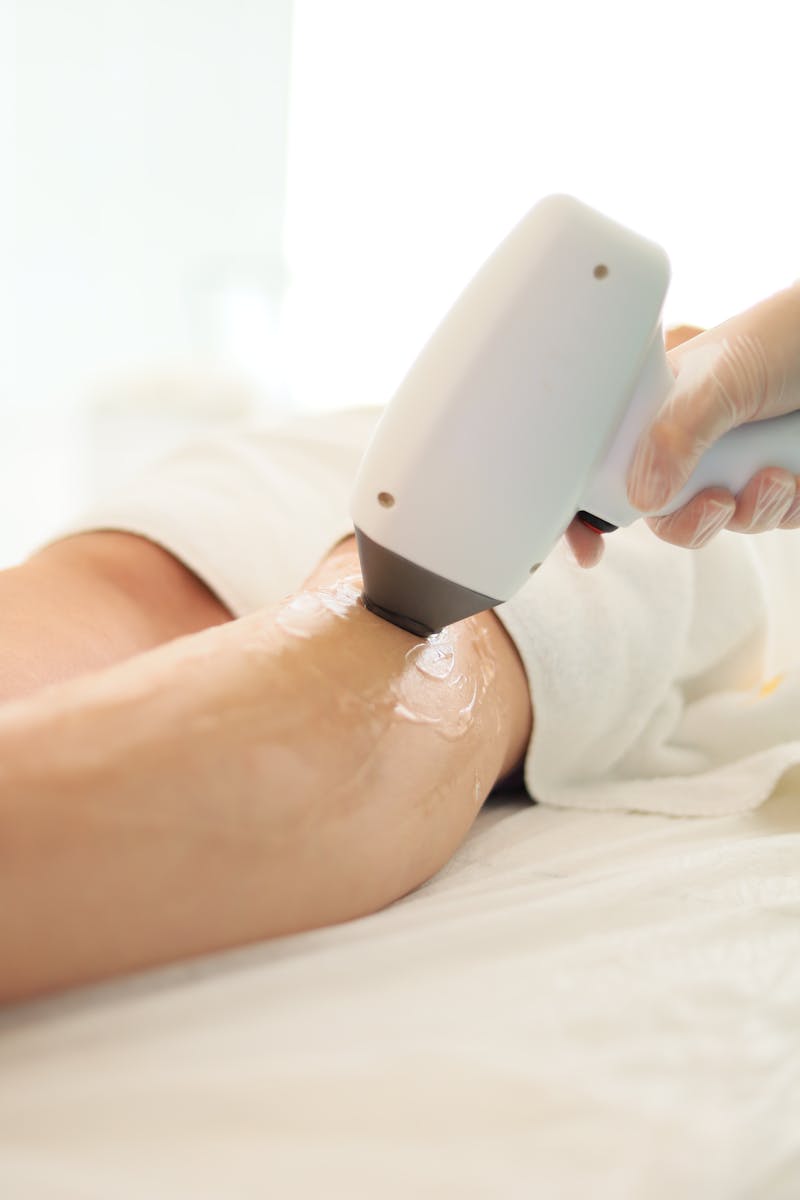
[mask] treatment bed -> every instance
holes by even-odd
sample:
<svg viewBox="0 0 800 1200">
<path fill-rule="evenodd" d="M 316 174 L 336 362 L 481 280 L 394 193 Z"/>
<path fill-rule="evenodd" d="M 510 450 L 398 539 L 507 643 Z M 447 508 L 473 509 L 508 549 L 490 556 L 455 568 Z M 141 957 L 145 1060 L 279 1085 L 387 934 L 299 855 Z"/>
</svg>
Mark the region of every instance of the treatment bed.
<svg viewBox="0 0 800 1200">
<path fill-rule="evenodd" d="M 360 920 L 10 1009 L 0 1019 L 0 1195 L 15 1200 L 108 1200 L 233 1197 L 613 1197 L 790 1200 L 800 1192 L 800 772 L 794 770 L 765 805 L 743 815 L 690 819 L 631 813 L 563 811 L 508 797 L 491 798 L 456 857 L 428 884 L 382 912 Z"/>
</svg>

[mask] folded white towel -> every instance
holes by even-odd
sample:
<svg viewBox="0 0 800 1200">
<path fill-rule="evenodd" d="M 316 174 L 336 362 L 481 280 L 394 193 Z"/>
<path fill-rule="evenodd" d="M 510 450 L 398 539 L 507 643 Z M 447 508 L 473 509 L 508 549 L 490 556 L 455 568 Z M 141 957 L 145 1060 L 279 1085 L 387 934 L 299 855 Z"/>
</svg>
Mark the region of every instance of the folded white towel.
<svg viewBox="0 0 800 1200">
<path fill-rule="evenodd" d="M 496 611 L 515 642 L 528 674 L 535 713 L 534 731 L 525 766 L 526 787 L 533 798 L 552 805 L 697 815 L 731 813 L 761 804 L 787 769 L 800 761 L 800 532 L 747 537 L 724 533 L 703 550 L 689 552 L 665 545 L 641 523 L 606 538 L 606 553 L 600 567 L 584 572 L 559 547 L 519 594 Z M 380 410 L 360 409 L 299 418 L 280 427 L 252 429 L 187 446 L 87 512 L 64 533 L 102 527 L 133 531 L 160 543 L 204 579 L 237 616 L 275 602 L 300 585 L 329 547 L 351 530 L 348 507 L 353 476 Z"/>
</svg>

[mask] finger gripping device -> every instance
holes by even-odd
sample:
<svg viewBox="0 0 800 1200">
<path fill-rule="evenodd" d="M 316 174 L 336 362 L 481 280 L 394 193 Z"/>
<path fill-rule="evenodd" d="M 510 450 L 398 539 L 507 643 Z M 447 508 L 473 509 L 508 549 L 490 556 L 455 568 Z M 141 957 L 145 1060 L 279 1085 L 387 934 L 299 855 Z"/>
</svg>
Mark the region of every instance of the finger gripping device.
<svg viewBox="0 0 800 1200">
<path fill-rule="evenodd" d="M 388 621 L 423 636 L 512 598 L 542 562 L 577 513 L 601 531 L 629 524 L 643 515 L 626 498 L 626 476 L 638 440 L 656 414 L 675 380 L 662 343 L 661 312 L 669 280 L 669 264 L 663 249 L 568 196 L 555 195 L 537 204 L 484 264 L 429 340 L 381 417 L 358 471 L 351 507 L 368 607 Z M 658 515 L 675 510 L 703 488 L 717 484 L 737 494 L 757 469 L 776 465 L 800 473 L 800 413 L 745 425 L 727 434 L 704 455 L 684 489 Z"/>
</svg>

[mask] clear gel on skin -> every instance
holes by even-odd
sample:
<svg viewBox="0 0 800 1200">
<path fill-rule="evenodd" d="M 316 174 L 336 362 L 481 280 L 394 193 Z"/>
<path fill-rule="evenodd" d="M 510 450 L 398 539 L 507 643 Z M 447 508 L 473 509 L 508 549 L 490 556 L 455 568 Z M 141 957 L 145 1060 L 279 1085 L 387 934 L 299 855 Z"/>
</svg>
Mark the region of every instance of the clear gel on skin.
<svg viewBox="0 0 800 1200">
<path fill-rule="evenodd" d="M 476 679 L 474 668 L 468 677 L 457 667 L 467 656 L 467 647 L 457 646 L 449 627 L 412 646 L 405 654 L 403 670 L 388 679 L 388 695 L 364 696 L 363 700 L 375 716 L 391 705 L 393 715 L 404 721 L 431 726 L 437 734 L 450 740 L 463 737 L 472 726 L 477 705 L 494 679 L 494 663 L 484 644 L 487 635 L 481 630 L 471 632 L 472 647 L 476 653 L 478 670 Z M 329 586 L 325 585 L 299 593 L 281 607 L 276 617 L 277 623 L 285 632 L 306 639 L 317 636 L 329 620 L 359 620 L 361 612 L 369 621 L 380 620 L 366 610 L 361 597 L 361 579 L 351 574 Z"/>
</svg>

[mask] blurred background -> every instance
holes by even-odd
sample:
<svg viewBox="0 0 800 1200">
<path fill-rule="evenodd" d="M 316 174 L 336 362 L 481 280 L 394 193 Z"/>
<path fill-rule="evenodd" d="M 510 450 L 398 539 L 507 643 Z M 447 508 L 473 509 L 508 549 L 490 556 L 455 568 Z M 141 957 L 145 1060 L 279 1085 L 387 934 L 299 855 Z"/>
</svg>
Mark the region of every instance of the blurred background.
<svg viewBox="0 0 800 1200">
<path fill-rule="evenodd" d="M 0 0 L 0 567 L 17 560 L 95 495 L 177 441 L 248 418 L 278 419 L 289 410 L 383 403 L 450 302 L 499 240 L 540 196 L 568 191 L 665 246 L 674 265 L 666 321 L 713 324 L 800 276 L 797 66 L 790 5 L 772 0 L 754 6 L 680 1 L 657 9 L 633 0 L 549 5 L 513 0 L 69 0 Z"/>
</svg>

